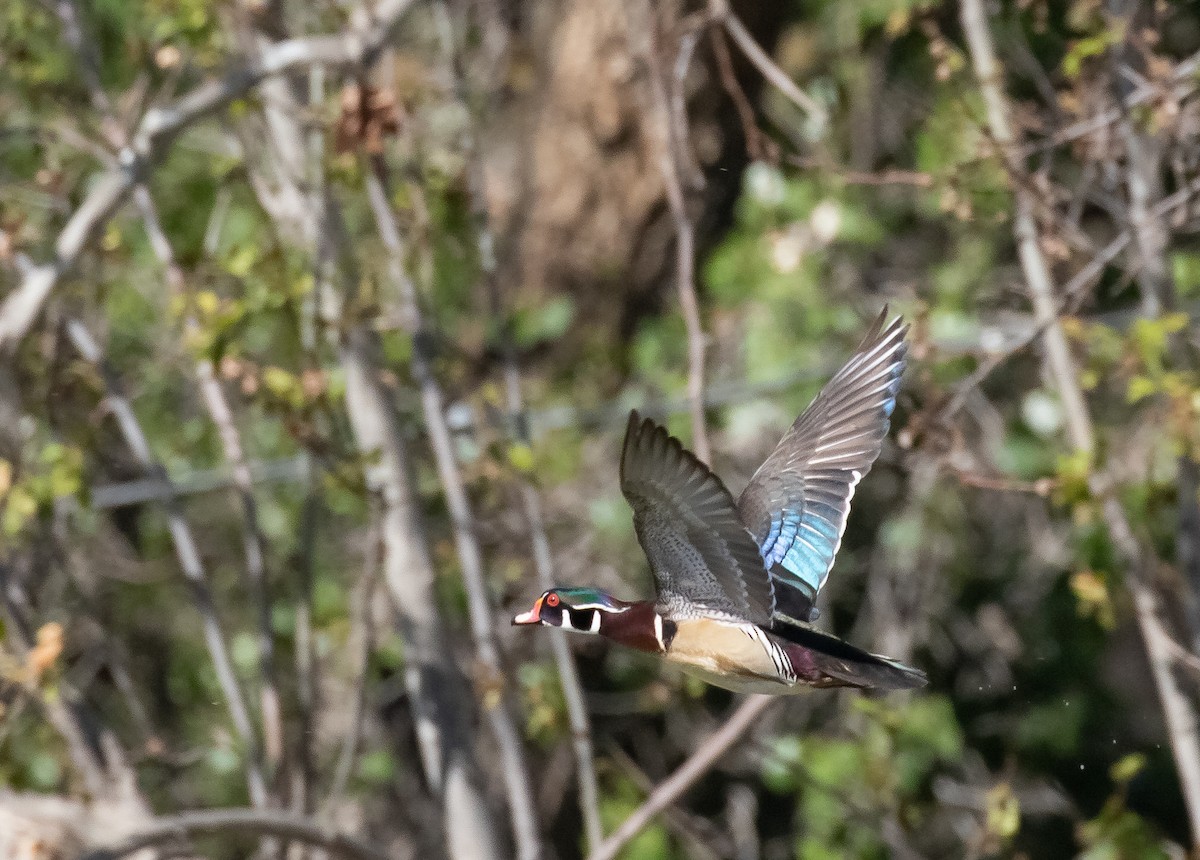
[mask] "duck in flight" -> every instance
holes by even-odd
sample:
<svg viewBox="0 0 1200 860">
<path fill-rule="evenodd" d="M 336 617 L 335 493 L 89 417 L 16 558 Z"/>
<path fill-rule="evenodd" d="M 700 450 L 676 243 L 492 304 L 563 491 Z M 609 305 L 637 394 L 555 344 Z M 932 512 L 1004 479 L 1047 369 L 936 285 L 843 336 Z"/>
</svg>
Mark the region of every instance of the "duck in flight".
<svg viewBox="0 0 1200 860">
<path fill-rule="evenodd" d="M 886 657 L 871 654 L 811 626 L 817 615 L 814 604 L 838 552 L 855 488 L 878 456 L 890 422 L 905 363 L 907 327 L 899 317 L 885 327 L 886 308 L 852 356 L 794 423 L 736 500 L 718 477 L 661 426 L 632 412 L 627 426 L 620 467 L 621 490 L 632 509 L 637 537 L 650 563 L 657 590 L 656 601 L 624 601 L 592 588 L 554 588 L 542 594 L 530 610 L 514 617 L 513 625 L 542 625 L 600 636 L 654 654 L 715 685 L 738 692 L 794 694 L 808 687 L 847 687 L 890 690 L 923 687 L 927 677 L 920 671 Z"/>
</svg>

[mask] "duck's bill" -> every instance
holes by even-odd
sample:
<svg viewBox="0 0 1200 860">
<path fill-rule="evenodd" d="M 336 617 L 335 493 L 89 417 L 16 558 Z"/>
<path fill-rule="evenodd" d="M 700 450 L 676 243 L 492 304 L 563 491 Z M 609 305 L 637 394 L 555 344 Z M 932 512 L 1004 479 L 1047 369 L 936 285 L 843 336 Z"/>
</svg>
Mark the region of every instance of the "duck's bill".
<svg viewBox="0 0 1200 860">
<path fill-rule="evenodd" d="M 511 622 L 513 626 L 535 625 L 540 623 L 540 619 L 541 599 L 539 599 L 529 611 L 516 615 Z"/>
</svg>

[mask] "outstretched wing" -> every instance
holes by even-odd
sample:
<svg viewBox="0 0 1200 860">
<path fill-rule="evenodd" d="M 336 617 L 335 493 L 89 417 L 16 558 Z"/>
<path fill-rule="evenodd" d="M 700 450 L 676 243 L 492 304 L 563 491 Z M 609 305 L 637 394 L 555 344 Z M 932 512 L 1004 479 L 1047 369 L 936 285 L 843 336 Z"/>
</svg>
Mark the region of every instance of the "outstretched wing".
<svg viewBox="0 0 1200 860">
<path fill-rule="evenodd" d="M 905 363 L 907 327 L 899 317 L 884 328 L 885 308 L 853 356 L 829 382 L 787 432 L 741 494 L 738 504 L 740 515 L 758 543 L 764 563 L 774 581 L 778 611 L 800 621 L 809 621 L 813 601 L 826 581 L 841 542 L 855 487 L 876 460 L 889 425 Z"/>
<path fill-rule="evenodd" d="M 713 473 L 664 429 L 649 419 L 642 420 L 636 411 L 630 414 L 621 461 L 621 489 L 634 513 L 634 526 L 656 581 L 659 605 L 669 617 L 685 617 L 702 612 L 759 624 L 769 624 L 774 608 L 772 585 L 756 543 L 741 520 L 731 494 Z"/>
</svg>

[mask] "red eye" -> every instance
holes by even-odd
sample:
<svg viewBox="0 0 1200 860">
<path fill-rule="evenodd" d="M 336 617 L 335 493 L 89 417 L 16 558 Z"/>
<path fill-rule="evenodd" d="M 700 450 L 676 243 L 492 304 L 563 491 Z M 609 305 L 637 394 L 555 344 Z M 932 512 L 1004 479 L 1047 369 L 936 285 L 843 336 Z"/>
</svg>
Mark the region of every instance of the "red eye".
<svg viewBox="0 0 1200 860">
<path fill-rule="evenodd" d="M 546 601 L 547 605 L 551 607 L 556 607 L 559 603 L 559 595 L 552 593 L 547 596 Z"/>
</svg>

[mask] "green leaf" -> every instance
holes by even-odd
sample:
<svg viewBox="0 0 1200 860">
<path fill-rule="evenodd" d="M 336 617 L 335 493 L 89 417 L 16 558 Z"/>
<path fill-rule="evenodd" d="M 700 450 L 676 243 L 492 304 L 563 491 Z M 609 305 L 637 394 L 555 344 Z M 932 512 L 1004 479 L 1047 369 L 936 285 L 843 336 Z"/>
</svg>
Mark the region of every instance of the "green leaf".
<svg viewBox="0 0 1200 860">
<path fill-rule="evenodd" d="M 1145 755 L 1141 753 L 1132 753 L 1124 756 L 1111 766 L 1110 773 L 1114 782 L 1123 785 L 1128 783 L 1146 768 L 1147 762 Z"/>
<path fill-rule="evenodd" d="M 1123 41 L 1125 37 L 1125 27 L 1122 21 L 1114 21 L 1105 25 L 1099 33 L 1077 40 L 1071 45 L 1061 62 L 1061 67 L 1065 76 L 1072 79 L 1079 77 L 1086 60 L 1104 54 L 1110 47 Z"/>
<path fill-rule="evenodd" d="M 1021 817 L 1019 800 L 1007 782 L 1002 782 L 993 787 L 986 794 L 986 825 L 988 832 L 1004 841 L 1011 839 L 1019 830 Z"/>
<path fill-rule="evenodd" d="M 575 316 L 575 307 L 573 299 L 569 296 L 558 296 L 537 307 L 524 309 L 516 314 L 513 323 L 513 337 L 517 344 L 524 347 L 530 347 L 543 342 L 556 340 L 564 335 L 570 326 Z"/>
<path fill-rule="evenodd" d="M 1127 389 L 1126 398 L 1128 402 L 1132 404 L 1155 394 L 1159 391 L 1159 386 L 1154 380 L 1142 375 L 1137 375 L 1130 379 Z"/>
<path fill-rule="evenodd" d="M 391 753 L 386 750 L 374 750 L 364 754 L 359 761 L 357 770 L 359 778 L 369 783 L 380 785 L 391 781 L 395 774 L 397 765 Z"/>
<path fill-rule="evenodd" d="M 536 462 L 533 451 L 529 445 L 517 443 L 507 447 L 507 460 L 512 467 L 522 474 L 529 474 L 533 473 Z"/>
</svg>

